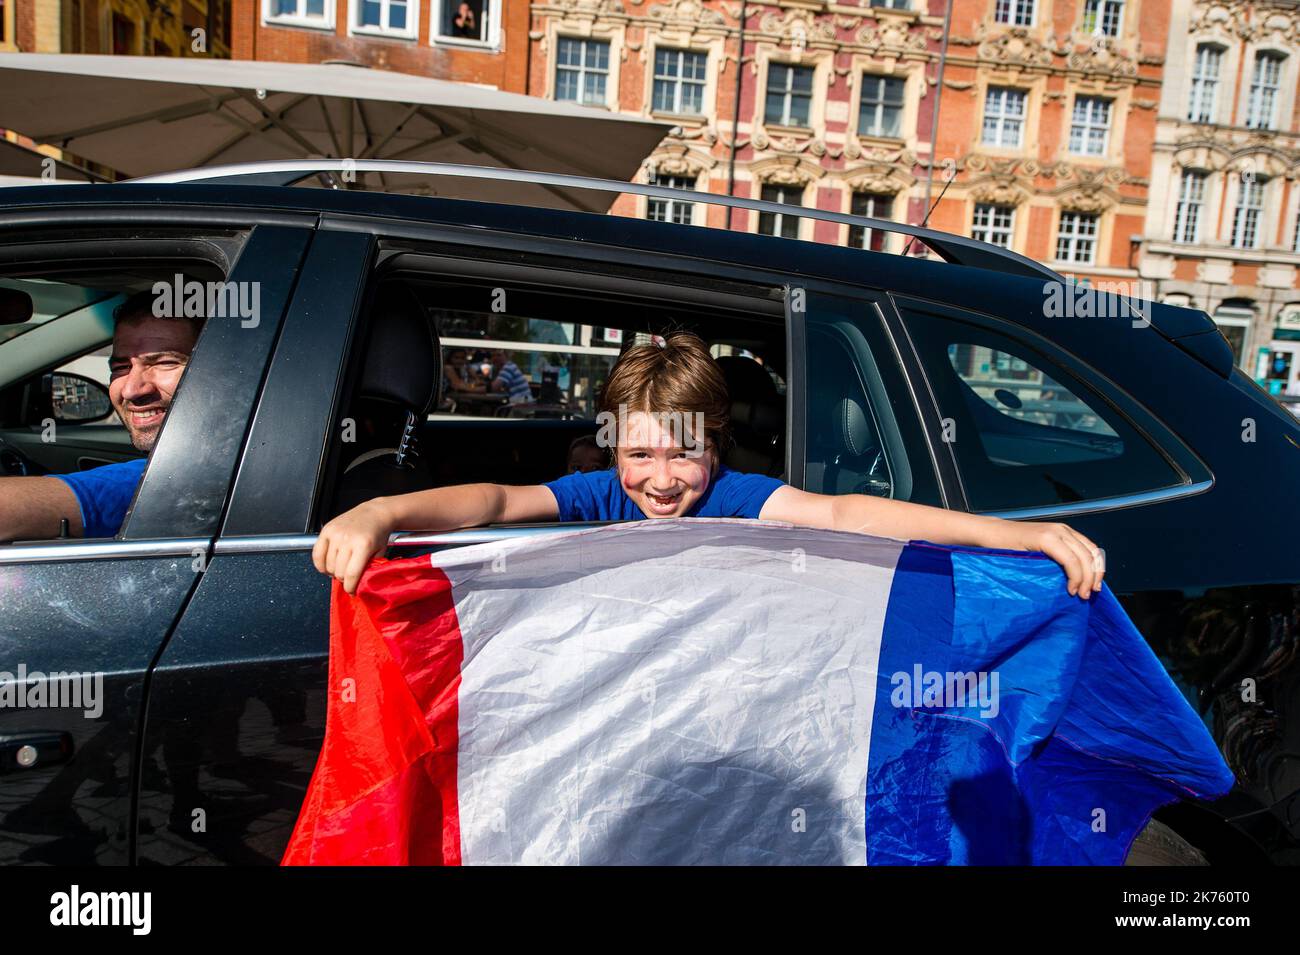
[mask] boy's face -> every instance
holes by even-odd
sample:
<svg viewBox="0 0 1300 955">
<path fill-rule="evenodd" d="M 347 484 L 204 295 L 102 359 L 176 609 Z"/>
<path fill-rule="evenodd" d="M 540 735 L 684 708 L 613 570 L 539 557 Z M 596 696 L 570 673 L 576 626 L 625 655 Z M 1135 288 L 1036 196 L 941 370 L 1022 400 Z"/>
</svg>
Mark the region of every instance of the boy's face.
<svg viewBox="0 0 1300 955">
<path fill-rule="evenodd" d="M 653 415 L 641 411 L 627 414 L 625 441 L 617 447 L 616 459 L 620 481 L 625 492 L 648 518 L 667 518 L 684 516 L 708 489 L 711 478 L 713 453 L 701 448 L 702 435 L 698 441 Z"/>
</svg>

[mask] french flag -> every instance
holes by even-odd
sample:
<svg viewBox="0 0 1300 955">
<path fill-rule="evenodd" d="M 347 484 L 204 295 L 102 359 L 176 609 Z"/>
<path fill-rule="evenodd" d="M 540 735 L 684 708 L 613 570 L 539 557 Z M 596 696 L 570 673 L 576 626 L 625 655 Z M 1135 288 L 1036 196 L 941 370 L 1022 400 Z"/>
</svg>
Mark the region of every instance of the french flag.
<svg viewBox="0 0 1300 955">
<path fill-rule="evenodd" d="M 334 584 L 326 738 L 283 864 L 1120 864 L 1154 808 L 1179 799 L 1220 797 L 1234 782 L 1211 738 L 1107 588 L 1087 602 L 1068 596 L 1060 567 L 1039 555 L 944 547 L 746 520 L 678 519 L 638 522 L 468 546 L 429 556 L 371 563 L 354 598 Z"/>
</svg>

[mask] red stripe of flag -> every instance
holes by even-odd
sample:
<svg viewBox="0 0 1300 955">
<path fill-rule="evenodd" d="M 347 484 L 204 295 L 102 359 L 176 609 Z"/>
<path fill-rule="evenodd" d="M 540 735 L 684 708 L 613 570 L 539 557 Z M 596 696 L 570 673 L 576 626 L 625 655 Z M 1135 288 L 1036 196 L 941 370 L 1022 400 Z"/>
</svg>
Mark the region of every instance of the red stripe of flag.
<svg viewBox="0 0 1300 955">
<path fill-rule="evenodd" d="M 335 581 L 331 598 L 330 656 L 326 729 L 323 747 L 292 837 L 281 862 L 285 865 L 399 864 L 460 865 L 461 853 L 457 783 L 458 695 L 464 651 L 449 580 L 424 557 L 372 563 L 353 598 Z"/>
</svg>

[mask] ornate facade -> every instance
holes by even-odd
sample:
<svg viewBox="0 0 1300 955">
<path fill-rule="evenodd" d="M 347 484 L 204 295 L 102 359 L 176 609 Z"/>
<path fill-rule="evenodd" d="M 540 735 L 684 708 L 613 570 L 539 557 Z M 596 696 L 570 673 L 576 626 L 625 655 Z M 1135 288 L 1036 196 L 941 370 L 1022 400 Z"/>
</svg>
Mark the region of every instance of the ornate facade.
<svg viewBox="0 0 1300 955">
<path fill-rule="evenodd" d="M 769 4 L 705 0 L 544 0 L 532 3 L 530 93 L 573 100 L 676 123 L 675 129 L 645 161 L 640 178 L 716 193 L 758 197 L 841 212 L 867 208 L 883 218 L 920 221 L 933 85 L 943 18 L 930 12 L 800 0 Z M 870 241 L 870 237 L 848 235 L 848 227 L 791 217 L 775 222 L 736 209 L 729 224 L 734 229 L 776 231 L 827 242 Z M 725 228 L 728 211 L 712 206 L 667 210 L 642 198 L 622 196 L 613 211 L 620 214 L 667 216 Z M 871 107 L 860 108 L 866 83 Z M 742 9 L 745 15 L 743 52 L 740 56 Z"/>
<path fill-rule="evenodd" d="M 1170 27 L 1169 68 L 1159 108 L 1150 217 L 1140 260 L 1142 276 L 1154 283 L 1163 299 L 1202 308 L 1214 316 L 1231 342 L 1243 369 L 1275 390 L 1300 395 L 1300 291 L 1297 287 L 1297 268 L 1300 264 L 1300 132 L 1297 121 L 1297 87 L 1300 82 L 1300 5 L 1294 0 L 1265 0 L 1224 3 L 1201 0 L 1174 0 Z"/>
</svg>

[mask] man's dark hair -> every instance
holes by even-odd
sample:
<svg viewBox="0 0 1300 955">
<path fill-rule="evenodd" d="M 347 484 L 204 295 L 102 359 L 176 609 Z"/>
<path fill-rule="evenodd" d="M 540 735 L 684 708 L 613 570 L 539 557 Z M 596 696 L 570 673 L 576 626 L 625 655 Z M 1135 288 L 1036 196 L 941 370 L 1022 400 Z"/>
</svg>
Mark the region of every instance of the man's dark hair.
<svg viewBox="0 0 1300 955">
<path fill-rule="evenodd" d="M 154 307 L 157 297 L 151 288 L 132 293 L 113 310 L 113 320 L 115 325 L 124 321 L 135 321 L 146 318 L 156 318 Z M 204 322 L 204 318 L 189 316 L 178 316 L 181 320 L 193 323 L 196 337 Z"/>
</svg>

